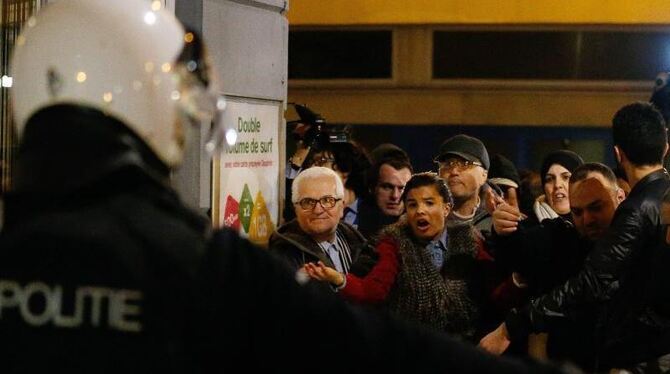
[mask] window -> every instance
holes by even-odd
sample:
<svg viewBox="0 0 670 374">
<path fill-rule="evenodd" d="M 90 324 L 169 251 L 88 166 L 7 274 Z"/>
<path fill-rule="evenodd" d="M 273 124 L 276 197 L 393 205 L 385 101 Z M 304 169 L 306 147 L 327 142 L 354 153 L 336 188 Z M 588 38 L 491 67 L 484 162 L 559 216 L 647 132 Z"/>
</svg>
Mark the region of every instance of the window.
<svg viewBox="0 0 670 374">
<path fill-rule="evenodd" d="M 660 32 L 618 32 L 584 31 L 434 31 L 433 78 L 459 79 L 560 79 L 583 80 L 652 80 L 659 71 L 670 70 L 670 33 Z"/>
<path fill-rule="evenodd" d="M 290 79 L 377 79 L 392 78 L 392 31 L 339 31 L 335 30 L 323 31 L 302 31 L 289 31 L 289 54 L 288 73 Z"/>
</svg>

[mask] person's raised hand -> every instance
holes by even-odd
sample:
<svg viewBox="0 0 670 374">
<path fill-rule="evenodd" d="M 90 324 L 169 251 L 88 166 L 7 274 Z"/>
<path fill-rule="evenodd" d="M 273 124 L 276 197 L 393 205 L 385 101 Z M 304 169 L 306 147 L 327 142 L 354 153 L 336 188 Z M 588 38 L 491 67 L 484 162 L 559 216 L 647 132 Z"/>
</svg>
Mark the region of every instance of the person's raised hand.
<svg viewBox="0 0 670 374">
<path fill-rule="evenodd" d="M 485 195 L 486 195 L 485 200 L 485 207 L 489 214 L 493 214 L 497 206 L 505 202 L 503 198 L 491 188 L 487 188 Z"/>
<path fill-rule="evenodd" d="M 508 205 L 515 207 L 519 209 L 518 195 L 516 194 L 518 193 L 516 188 L 508 188 L 506 192 L 507 196 L 506 201 Z"/>
<path fill-rule="evenodd" d="M 480 340 L 479 346 L 488 352 L 495 355 L 501 355 L 509 346 L 511 342 L 509 339 L 505 323 L 502 323 L 497 329 L 490 333 Z"/>
<path fill-rule="evenodd" d="M 500 203 L 492 213 L 492 222 L 495 232 L 499 235 L 509 235 L 517 230 L 519 222 L 522 218 L 522 216 L 518 208 L 507 203 Z"/>
<path fill-rule="evenodd" d="M 323 262 L 319 261 L 318 263 L 306 263 L 303 268 L 306 273 L 312 278 L 317 280 L 322 281 L 328 282 L 336 286 L 338 286 L 344 283 L 343 275 L 336 270 L 325 265 Z"/>
</svg>

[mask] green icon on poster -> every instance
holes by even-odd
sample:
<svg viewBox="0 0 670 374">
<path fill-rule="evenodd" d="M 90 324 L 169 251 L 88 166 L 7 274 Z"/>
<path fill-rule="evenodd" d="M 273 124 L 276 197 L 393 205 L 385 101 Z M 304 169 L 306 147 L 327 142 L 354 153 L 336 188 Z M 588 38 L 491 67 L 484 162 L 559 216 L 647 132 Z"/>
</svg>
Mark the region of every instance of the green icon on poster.
<svg viewBox="0 0 670 374">
<path fill-rule="evenodd" d="M 254 205 L 250 191 L 247 184 L 245 184 L 243 190 L 239 205 L 239 218 L 245 233 L 248 233 L 251 221 L 252 212 L 254 207 Z"/>
</svg>

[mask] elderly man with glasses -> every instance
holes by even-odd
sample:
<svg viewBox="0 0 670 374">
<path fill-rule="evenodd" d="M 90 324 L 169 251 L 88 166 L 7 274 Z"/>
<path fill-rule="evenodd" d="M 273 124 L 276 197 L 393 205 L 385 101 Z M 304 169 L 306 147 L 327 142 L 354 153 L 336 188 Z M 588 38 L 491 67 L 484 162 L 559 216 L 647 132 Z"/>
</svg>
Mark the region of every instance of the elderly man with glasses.
<svg viewBox="0 0 670 374">
<path fill-rule="evenodd" d="M 271 236 L 269 246 L 270 250 L 282 257 L 296 270 L 300 269 L 304 264 L 321 262 L 345 274 L 352 272 L 357 275 L 364 275 L 373 265 L 375 257 L 373 249 L 369 246 L 367 240 L 352 226 L 341 221 L 344 208 L 344 187 L 338 175 L 331 169 L 317 166 L 305 170 L 298 175 L 292 184 L 292 202 L 295 206 L 296 218 L 279 227 Z"/>
</svg>

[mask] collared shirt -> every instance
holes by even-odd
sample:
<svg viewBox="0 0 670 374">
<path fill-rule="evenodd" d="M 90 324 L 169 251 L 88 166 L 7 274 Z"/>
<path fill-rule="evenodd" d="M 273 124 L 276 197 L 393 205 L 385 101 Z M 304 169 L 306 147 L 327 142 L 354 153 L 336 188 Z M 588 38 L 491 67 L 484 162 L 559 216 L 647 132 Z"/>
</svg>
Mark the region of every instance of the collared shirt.
<svg viewBox="0 0 670 374">
<path fill-rule="evenodd" d="M 319 246 L 331 260 L 337 271 L 344 274 L 348 274 L 351 264 L 351 256 L 349 246 L 344 238 L 338 230 L 333 241 L 323 241 L 318 243 Z"/>
<path fill-rule="evenodd" d="M 347 223 L 356 228 L 358 228 L 359 219 L 358 212 L 360 199 L 358 198 L 351 203 L 351 204 L 344 208 L 344 212 L 343 221 Z"/>
<path fill-rule="evenodd" d="M 302 169 L 303 168 L 296 169 L 292 167 L 290 162 L 287 162 L 285 169 L 285 178 L 291 180 L 295 179 Z"/>
<path fill-rule="evenodd" d="M 425 247 L 429 253 L 431 257 L 433 263 L 437 269 L 441 269 L 444 264 L 448 241 L 448 235 L 446 225 L 443 231 L 436 239 L 429 242 Z"/>
</svg>

